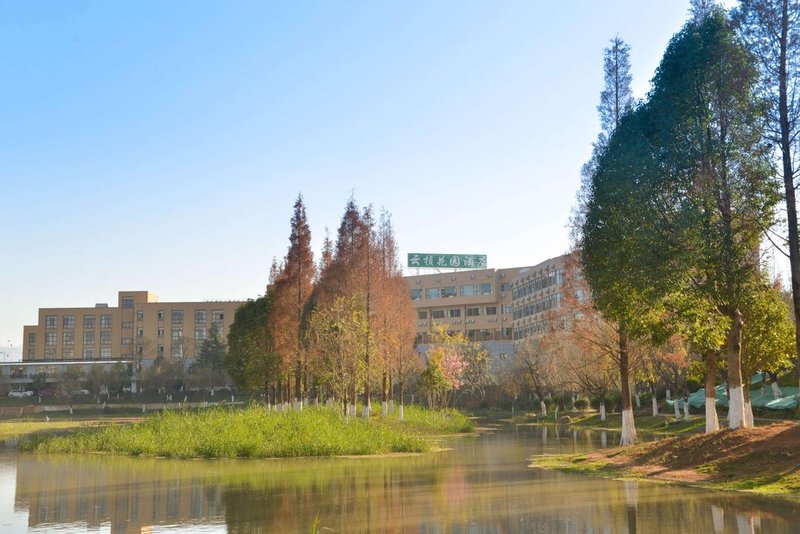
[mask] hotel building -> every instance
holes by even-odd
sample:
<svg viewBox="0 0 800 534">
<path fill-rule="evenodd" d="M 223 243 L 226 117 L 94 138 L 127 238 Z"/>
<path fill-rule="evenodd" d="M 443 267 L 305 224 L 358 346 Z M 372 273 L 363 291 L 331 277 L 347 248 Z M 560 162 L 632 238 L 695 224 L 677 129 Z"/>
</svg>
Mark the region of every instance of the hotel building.
<svg viewBox="0 0 800 534">
<path fill-rule="evenodd" d="M 405 277 L 409 288 L 415 315 L 418 347 L 423 354 L 431 342 L 435 325 L 442 325 L 450 332 L 461 331 L 468 339 L 479 341 L 497 359 L 505 359 L 513 355 L 515 343 L 528 337 L 542 335 L 547 325 L 547 312 L 561 306 L 563 301 L 562 290 L 566 256 L 559 256 L 533 266 L 499 269 L 484 269 L 409 275 Z"/>
</svg>

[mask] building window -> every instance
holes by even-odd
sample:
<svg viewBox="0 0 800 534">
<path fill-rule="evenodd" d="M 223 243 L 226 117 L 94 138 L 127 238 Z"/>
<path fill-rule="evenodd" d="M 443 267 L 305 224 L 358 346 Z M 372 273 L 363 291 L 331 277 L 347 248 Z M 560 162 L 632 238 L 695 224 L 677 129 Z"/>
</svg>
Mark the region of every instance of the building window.
<svg viewBox="0 0 800 534">
<path fill-rule="evenodd" d="M 183 310 L 172 310 L 171 313 L 171 323 L 176 324 L 182 324 L 183 322 L 184 315 Z"/>
<path fill-rule="evenodd" d="M 431 313 L 431 318 L 434 319 L 442 319 L 446 316 L 444 310 L 432 310 Z"/>
<path fill-rule="evenodd" d="M 94 359 L 95 357 L 95 352 L 93 348 L 84 348 L 83 351 L 83 359 Z"/>
<path fill-rule="evenodd" d="M 44 357 L 45 355 L 45 359 L 52 360 L 50 359 L 55 359 L 56 351 L 57 350 L 53 347 L 46 347 Z"/>
<path fill-rule="evenodd" d="M 194 315 L 194 321 L 195 323 L 204 324 L 207 322 L 207 310 L 195 310 Z"/>
<path fill-rule="evenodd" d="M 159 327 L 157 331 L 158 338 L 159 337 L 164 337 L 165 331 L 166 330 L 162 327 Z"/>
<path fill-rule="evenodd" d="M 434 299 L 439 298 L 439 288 L 427 288 L 426 291 L 426 298 L 429 299 Z"/>
<path fill-rule="evenodd" d="M 75 319 L 74 315 L 67 315 L 63 316 L 63 328 L 66 329 L 74 329 L 75 327 Z"/>
<path fill-rule="evenodd" d="M 503 304 L 502 308 L 503 314 L 511 314 L 512 312 L 512 305 L 510 304 Z"/>
<path fill-rule="evenodd" d="M 122 322 L 121 325 L 122 328 L 133 328 L 133 322 Z"/>
<path fill-rule="evenodd" d="M 414 288 L 410 290 L 411 298 L 413 300 L 420 300 L 422 297 L 422 289 L 418 288 Z"/>
<path fill-rule="evenodd" d="M 83 320 L 83 328 L 86 329 L 94 329 L 96 325 L 96 317 L 93 315 L 84 315 Z"/>
<path fill-rule="evenodd" d="M 224 311 L 220 309 L 215 309 L 213 310 L 212 311 L 212 322 L 222 322 L 224 319 Z"/>
<path fill-rule="evenodd" d="M 485 314 L 488 316 L 493 316 L 497 315 L 497 307 L 495 306 L 489 306 L 485 307 Z"/>
<path fill-rule="evenodd" d="M 157 317 L 158 321 L 163 321 L 165 312 L 163 310 L 159 310 L 157 313 Z"/>
<path fill-rule="evenodd" d="M 492 295 L 492 285 L 487 283 L 488 284 L 478 284 L 462 285 L 460 291 L 461 289 L 461 296 L 467 296 Z"/>
<path fill-rule="evenodd" d="M 457 295 L 456 286 L 447 286 L 442 288 L 441 289 L 441 297 L 443 298 L 456 297 Z"/>
<path fill-rule="evenodd" d="M 49 315 L 45 317 L 45 327 L 48 329 L 53 329 L 57 328 L 57 316 L 53 315 Z"/>
<path fill-rule="evenodd" d="M 136 315 L 136 320 L 139 321 L 143 321 L 144 317 L 144 313 L 143 310 L 137 310 Z"/>
<path fill-rule="evenodd" d="M 54 332 L 46 332 L 45 335 L 45 345 L 48 346 L 52 346 L 56 345 L 57 340 L 56 339 L 56 333 Z"/>
<path fill-rule="evenodd" d="M 183 356 L 183 352 L 184 348 L 182 343 L 174 343 L 172 344 L 171 345 L 171 351 L 170 353 L 171 357 L 175 358 L 179 358 Z"/>
<path fill-rule="evenodd" d="M 62 359 L 73 359 L 74 357 L 74 351 L 73 347 L 64 347 L 62 350 Z"/>
<path fill-rule="evenodd" d="M 418 319 L 423 320 L 428 318 L 428 312 L 426 311 L 418 311 Z"/>
<path fill-rule="evenodd" d="M 94 345 L 95 343 L 95 332 L 93 331 L 84 331 L 83 334 L 83 345 Z"/>
<path fill-rule="evenodd" d="M 133 339 L 131 338 L 123 338 L 122 340 L 122 344 L 125 345 L 129 345 L 133 343 Z"/>
<path fill-rule="evenodd" d="M 143 328 L 137 328 L 137 335 L 138 337 L 142 337 L 144 335 L 144 331 Z"/>
<path fill-rule="evenodd" d="M 511 290 L 512 284 L 510 283 L 501 283 L 500 286 L 500 292 L 504 292 L 509 291 Z"/>
<path fill-rule="evenodd" d="M 159 356 L 163 356 L 164 354 L 164 345 L 158 345 L 157 350 Z"/>
<path fill-rule="evenodd" d="M 74 331 L 64 331 L 62 334 L 62 339 L 63 345 L 74 345 Z"/>
<path fill-rule="evenodd" d="M 112 343 L 112 332 L 110 331 L 101 331 L 100 336 L 100 344 L 103 345 L 111 345 Z"/>
<path fill-rule="evenodd" d="M 124 296 L 126 297 L 122 297 L 122 301 L 121 306 L 124 309 L 132 309 L 134 306 L 134 298 L 131 296 Z"/>
<path fill-rule="evenodd" d="M 179 327 L 173 327 L 171 330 L 171 339 L 174 340 L 180 340 L 183 336 L 183 329 Z"/>
<path fill-rule="evenodd" d="M 100 328 L 103 329 L 107 329 L 112 328 L 112 315 L 107 315 L 105 314 L 100 316 Z"/>
<path fill-rule="evenodd" d="M 36 334 L 34 333 L 29 333 L 28 340 L 29 345 L 35 345 L 36 341 Z"/>
<path fill-rule="evenodd" d="M 100 358 L 103 359 L 108 359 L 112 358 L 112 349 L 109 347 L 101 347 L 100 352 Z"/>
<path fill-rule="evenodd" d="M 205 326 L 195 326 L 194 333 L 194 337 L 195 341 L 203 341 L 207 339 L 207 330 Z"/>
<path fill-rule="evenodd" d="M 461 317 L 461 310 L 460 308 L 456 308 L 454 309 L 450 309 L 448 310 L 448 314 L 450 318 L 454 318 Z"/>
<path fill-rule="evenodd" d="M 466 316 L 469 317 L 474 317 L 479 316 L 481 315 L 480 310 L 481 312 L 481 308 L 475 307 L 473 308 L 467 308 L 466 311 Z"/>
</svg>

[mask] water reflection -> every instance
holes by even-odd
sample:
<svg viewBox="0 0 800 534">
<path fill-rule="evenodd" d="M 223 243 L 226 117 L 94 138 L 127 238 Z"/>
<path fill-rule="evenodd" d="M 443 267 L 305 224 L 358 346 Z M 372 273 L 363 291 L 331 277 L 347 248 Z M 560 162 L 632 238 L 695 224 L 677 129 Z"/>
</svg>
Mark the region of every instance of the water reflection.
<svg viewBox="0 0 800 534">
<path fill-rule="evenodd" d="M 527 468 L 532 454 L 587 451 L 599 447 L 603 435 L 581 430 L 520 426 L 492 434 L 450 440 L 451 451 L 427 455 L 384 458 L 241 461 L 178 461 L 104 456 L 38 457 L 26 455 L 0 456 L 0 487 L 13 489 L 13 508 L 25 521 L 18 530 L 67 531 L 107 528 L 114 532 L 147 532 L 158 526 L 194 531 L 202 528 L 230 532 L 309 532 L 317 514 L 322 526 L 334 532 L 437 533 L 520 533 L 777 532 L 791 532 L 800 522 L 800 513 L 792 502 L 702 491 L 629 481 L 621 482 L 587 478 Z M 15 531 L 4 527 L 14 524 L 4 506 L 0 513 L 4 533 Z"/>
</svg>

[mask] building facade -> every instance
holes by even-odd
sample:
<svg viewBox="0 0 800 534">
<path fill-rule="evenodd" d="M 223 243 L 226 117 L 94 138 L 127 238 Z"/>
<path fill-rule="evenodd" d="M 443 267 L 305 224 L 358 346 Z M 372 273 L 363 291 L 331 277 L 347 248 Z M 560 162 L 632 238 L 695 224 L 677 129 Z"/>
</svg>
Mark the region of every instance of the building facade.
<svg viewBox="0 0 800 534">
<path fill-rule="evenodd" d="M 243 301 L 174 302 L 159 302 L 155 294 L 147 291 L 120 291 L 118 295 L 117 305 L 97 304 L 93 307 L 39 308 L 38 324 L 24 327 L 23 348 L 23 362 L 52 362 L 121 360 L 141 363 L 146 367 L 160 356 L 175 360 L 192 361 L 196 356 L 198 347 L 211 335 L 212 329 L 216 329 L 224 340 L 236 311 Z"/>
<path fill-rule="evenodd" d="M 514 345 L 525 338 L 542 334 L 546 328 L 548 311 L 561 306 L 566 256 L 559 256 L 533 266 L 498 269 L 484 269 L 409 275 L 405 277 L 412 301 L 417 329 L 417 344 L 423 354 L 431 342 L 435 326 L 440 325 L 450 332 L 460 331 L 469 339 L 481 342 L 496 359 L 506 359 L 514 354 Z"/>
</svg>

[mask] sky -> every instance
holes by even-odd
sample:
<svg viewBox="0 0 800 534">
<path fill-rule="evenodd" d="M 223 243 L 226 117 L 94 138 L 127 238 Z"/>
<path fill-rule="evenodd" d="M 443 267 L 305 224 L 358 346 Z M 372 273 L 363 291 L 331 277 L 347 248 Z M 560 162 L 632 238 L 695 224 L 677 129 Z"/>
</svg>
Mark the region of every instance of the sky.
<svg viewBox="0 0 800 534">
<path fill-rule="evenodd" d="M 600 128 L 596 109 L 603 83 L 602 53 L 615 34 L 630 43 L 634 94 L 643 98 L 666 45 L 688 17 L 689 0 L 470 1 L 270 2 L 136 1 L 0 2 L 0 214 L 0 347 L 21 346 L 23 324 L 35 324 L 39 307 L 114 305 L 119 290 L 151 290 L 163 301 L 255 298 L 265 290 L 270 262 L 286 255 L 293 201 L 303 194 L 317 256 L 327 228 L 334 237 L 347 199 L 391 213 L 402 259 L 410 252 L 486 254 L 490 268 L 532 265 L 565 252 L 569 246 L 569 218 L 583 165 Z"/>
</svg>

